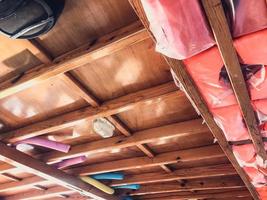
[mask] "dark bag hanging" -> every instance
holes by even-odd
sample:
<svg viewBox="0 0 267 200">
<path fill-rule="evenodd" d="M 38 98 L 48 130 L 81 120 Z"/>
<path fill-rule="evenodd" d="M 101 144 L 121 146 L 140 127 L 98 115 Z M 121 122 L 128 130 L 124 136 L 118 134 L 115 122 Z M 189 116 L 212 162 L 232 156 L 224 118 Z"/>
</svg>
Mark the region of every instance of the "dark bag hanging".
<svg viewBox="0 0 267 200">
<path fill-rule="evenodd" d="M 0 32 L 6 36 L 17 39 L 17 38 L 22 39 L 31 39 L 36 37 L 47 32 L 54 26 L 57 19 L 62 11 L 64 7 L 64 1 L 60 0 L 0 0 Z"/>
</svg>

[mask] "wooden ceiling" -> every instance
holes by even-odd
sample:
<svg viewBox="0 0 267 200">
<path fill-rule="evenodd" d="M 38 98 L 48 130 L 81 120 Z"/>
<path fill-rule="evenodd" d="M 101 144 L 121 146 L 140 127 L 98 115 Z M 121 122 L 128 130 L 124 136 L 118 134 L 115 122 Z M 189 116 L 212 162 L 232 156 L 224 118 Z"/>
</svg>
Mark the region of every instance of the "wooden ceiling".
<svg viewBox="0 0 267 200">
<path fill-rule="evenodd" d="M 247 200 L 252 198 L 244 182 L 243 173 L 231 166 L 234 162 L 227 146 L 213 121 L 208 126 L 213 128 L 213 135 L 196 112 L 184 93 L 175 84 L 170 72 L 170 66 L 177 72 L 176 64 L 181 61 L 166 60 L 163 56 L 156 52 L 153 40 L 142 24 L 127 0 L 90 0 L 66 1 L 64 12 L 51 32 L 33 41 L 21 40 L 11 40 L 0 36 L 0 117 L 1 125 L 0 162 L 0 196 L 7 200 L 54 199 L 89 199 L 83 195 L 109 200 L 120 199 L 120 195 L 127 193 L 136 200 L 221 199 Z M 141 188 L 135 191 L 129 190 L 120 190 L 112 197 L 80 181 L 78 176 L 115 171 L 123 172 L 126 176 L 125 180 L 108 182 L 109 186 L 115 186 L 136 183 L 141 184 Z M 36 147 L 31 153 L 31 157 L 4 144 L 14 143 L 34 136 L 53 137 L 58 141 L 72 145 L 68 154 Z M 111 138 L 103 139 L 92 130 L 92 120 L 99 117 L 105 117 L 116 126 L 116 134 Z M 87 160 L 83 163 L 60 171 L 48 165 L 61 160 L 74 157 L 87 154 Z M 208 109 L 197 105 L 207 123 L 213 117 L 203 114 L 203 110 Z M 224 146 L 223 151 L 214 139 L 216 130 L 220 144 Z M 133 2 L 138 13 L 138 0 Z M 185 88 L 189 87 L 191 83 L 186 83 Z M 139 9 L 139 17 L 142 17 Z"/>
</svg>

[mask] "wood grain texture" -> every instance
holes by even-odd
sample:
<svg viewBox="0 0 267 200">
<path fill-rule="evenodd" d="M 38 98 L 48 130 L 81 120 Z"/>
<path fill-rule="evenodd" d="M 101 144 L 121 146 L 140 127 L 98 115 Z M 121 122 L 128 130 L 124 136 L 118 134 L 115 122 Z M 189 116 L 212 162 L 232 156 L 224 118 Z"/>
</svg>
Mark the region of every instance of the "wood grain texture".
<svg viewBox="0 0 267 200">
<path fill-rule="evenodd" d="M 246 197 L 250 197 L 250 196 L 249 192 L 243 189 L 236 189 L 232 190 L 212 190 L 202 191 L 182 192 L 177 192 L 166 194 L 159 194 L 145 195 L 140 197 L 144 200 L 167 200 L 165 199 L 172 200 L 186 200 L 191 198 L 196 199 L 209 199 L 209 200 L 213 198 L 216 199 L 225 199 L 234 198 L 234 200 L 239 200 L 239 198 Z M 240 199 L 240 200 L 244 200 L 242 199 Z"/>
<path fill-rule="evenodd" d="M 227 176 L 231 175 L 235 175 L 237 174 L 233 167 L 229 164 L 224 164 L 220 165 L 208 166 L 202 167 L 188 168 L 175 170 L 171 173 L 164 173 L 166 174 L 156 172 L 154 173 L 147 173 L 143 174 L 131 175 L 126 176 L 124 180 L 118 180 L 112 181 L 111 186 L 118 186 L 132 184 L 141 184 L 158 183 L 171 181 L 180 180 L 194 179 L 199 178 Z"/>
<path fill-rule="evenodd" d="M 165 57 L 165 58 L 168 63 L 170 67 L 174 72 L 177 78 L 191 99 L 197 107 L 206 123 L 210 129 L 215 138 L 217 139 L 220 146 L 242 179 L 249 190 L 252 196 L 255 200 L 259 200 L 258 194 L 253 186 L 250 182 L 249 178 L 242 168 L 239 165 L 232 152 L 231 147 L 228 143 L 221 129 L 217 125 L 214 120 L 212 115 L 209 110 L 205 102 L 192 79 L 189 75 L 184 65 L 181 61 Z M 146 28 L 148 31 L 149 29 L 149 24 L 140 1 L 141 0 L 129 0 L 129 1 L 135 10 L 138 16 Z M 149 31 L 151 36 L 153 38 L 153 34 Z"/>
<path fill-rule="evenodd" d="M 113 0 L 81 0 L 77 1 L 69 0 L 65 0 L 65 7 L 62 13 L 58 19 L 56 25 L 47 34 L 43 35 L 38 39 L 41 44 L 55 57 L 63 54 L 78 47 L 82 44 L 85 44 L 88 40 L 101 37 L 102 36 L 118 29 L 124 27 L 137 20 L 137 18 L 134 12 L 131 8 L 128 2 L 124 0 L 116 0 L 115 4 Z"/>
<path fill-rule="evenodd" d="M 256 151 L 259 156 L 265 161 L 267 160 L 267 156 L 261 134 L 259 129 L 258 124 L 255 113 L 253 109 L 249 95 L 238 58 L 237 54 L 234 47 L 231 35 L 223 9 L 223 7 L 220 0 L 202 0 L 202 3 L 211 26 L 219 49 L 223 60 L 233 88 L 236 97 L 238 101 L 240 107 L 251 138 L 254 145 Z"/>
<path fill-rule="evenodd" d="M 67 174 L 46 164 L 31 157 L 2 143 L 0 143 L 1 152 L 0 155 L 0 159 L 5 161 L 17 167 L 20 167 L 36 175 L 65 187 L 69 190 L 73 190 L 74 191 L 79 192 L 89 197 L 95 198 L 101 200 L 119 199 L 115 196 L 107 195 L 100 191 L 85 183 L 78 178 Z"/>
<path fill-rule="evenodd" d="M 14 195 L 8 196 L 4 199 L 9 200 L 35 200 L 52 198 L 60 195 L 61 194 L 67 194 L 67 195 L 75 193 L 67 188 L 62 187 L 58 186 L 57 186 L 50 188 L 46 190 L 41 191 L 39 190 L 35 190 L 27 192 L 19 193 Z"/>
<path fill-rule="evenodd" d="M 129 26 L 100 38 L 95 42 L 89 44 L 85 50 L 76 52 L 72 54 L 67 55 L 57 59 L 50 65 L 41 65 L 25 72 L 21 78 L 15 82 L 13 80 L 9 80 L 5 81 L 0 84 L 0 99 L 11 95 L 37 84 L 50 78 L 61 74 L 95 60 L 111 54 L 126 47 L 127 46 L 135 44 L 148 38 L 148 34 L 138 22 Z"/>
<path fill-rule="evenodd" d="M 170 164 L 187 162 L 199 160 L 199 161 L 207 159 L 220 158 L 225 156 L 219 147 L 215 145 L 210 146 L 191 149 L 172 152 L 164 153 L 157 155 L 153 158 L 144 157 L 140 157 L 114 161 L 102 163 L 76 168 L 71 169 L 66 171 L 71 173 L 85 175 L 109 172 L 119 171 L 131 169 L 135 169 L 156 166 L 164 164 Z"/>
<path fill-rule="evenodd" d="M 74 125 L 81 120 L 86 119 L 94 119 L 100 117 L 104 117 L 112 115 L 132 109 L 141 104 L 148 104 L 157 103 L 179 93 L 175 87 L 172 83 L 169 83 L 151 88 L 144 90 L 139 91 L 135 93 L 124 96 L 104 103 L 99 107 L 95 108 L 91 107 L 86 107 L 79 110 L 73 111 L 62 115 L 21 128 L 16 130 L 1 134 L 0 138 L 4 141 L 9 142 L 14 142 L 28 138 L 40 135 L 59 130 L 65 128 L 70 127 Z"/>
<path fill-rule="evenodd" d="M 100 106 L 100 103 L 98 99 L 90 93 L 82 83 L 73 75 L 69 72 L 66 72 L 64 77 L 64 81 L 68 84 L 70 88 L 74 90 L 77 94 L 88 102 L 91 106 L 96 107 Z M 120 132 L 121 133 L 127 137 L 132 135 L 129 129 L 117 116 L 113 115 L 107 117 L 108 121 L 110 121 Z M 149 147 L 144 144 L 137 144 L 137 146 L 143 153 L 149 157 L 154 157 L 154 155 L 153 151 L 149 149 Z M 171 169 L 164 165 L 160 166 L 167 172 L 171 172 Z"/>
<path fill-rule="evenodd" d="M 241 179 L 237 176 L 236 176 L 231 177 L 211 178 L 203 179 L 189 180 L 179 184 L 177 183 L 168 184 L 160 183 L 155 184 L 151 185 L 142 185 L 142 187 L 138 190 L 131 192 L 130 195 L 135 196 L 150 194 L 178 192 L 197 190 L 203 190 L 224 189 L 232 189 L 245 188 L 244 184 Z"/>
<path fill-rule="evenodd" d="M 161 172 L 150 173 L 131 175 L 127 175 L 124 180 L 112 181 L 111 186 L 117 186 L 131 184 L 147 184 L 164 182 L 168 182 L 178 180 L 184 180 L 200 178 L 215 177 L 220 177 L 232 175 L 236 175 L 236 172 L 233 167 L 229 164 L 223 164 L 221 165 L 217 165 L 204 167 L 200 167 L 176 170 L 171 173 L 159 173 Z M 27 188 L 30 188 L 35 185 L 41 185 L 48 182 L 48 181 L 42 178 L 35 176 L 30 176 L 32 177 L 27 177 L 22 180 L 18 182 L 11 182 L 4 184 L 0 185 L 0 192 L 5 192 L 15 190 L 19 190 Z"/>
<path fill-rule="evenodd" d="M 54 162 L 57 162 L 63 159 L 68 159 L 84 155 L 89 155 L 98 153 L 103 152 L 111 151 L 115 149 L 119 149 L 149 143 L 155 141 L 164 140 L 183 136 L 194 137 L 195 134 L 201 133 L 205 133 L 209 129 L 204 125 L 203 125 L 201 120 L 193 120 L 191 121 L 183 122 L 164 126 L 137 132 L 131 136 L 127 137 L 123 136 L 119 136 L 101 140 L 89 143 L 86 143 L 79 145 L 72 146 L 71 150 L 67 153 L 57 152 L 53 152 L 41 155 L 40 158 L 44 161 L 50 164 Z"/>
</svg>

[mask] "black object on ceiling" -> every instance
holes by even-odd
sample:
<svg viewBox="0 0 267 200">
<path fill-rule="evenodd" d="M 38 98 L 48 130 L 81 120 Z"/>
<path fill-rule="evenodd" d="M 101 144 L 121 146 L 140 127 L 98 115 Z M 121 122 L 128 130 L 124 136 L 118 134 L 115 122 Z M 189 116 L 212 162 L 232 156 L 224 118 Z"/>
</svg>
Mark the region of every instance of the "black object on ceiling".
<svg viewBox="0 0 267 200">
<path fill-rule="evenodd" d="M 42 34 L 47 33 L 55 24 L 64 7 L 64 0 L 0 0 L 0 33 L 8 37 L 16 39 L 31 39 L 37 37 Z"/>
</svg>

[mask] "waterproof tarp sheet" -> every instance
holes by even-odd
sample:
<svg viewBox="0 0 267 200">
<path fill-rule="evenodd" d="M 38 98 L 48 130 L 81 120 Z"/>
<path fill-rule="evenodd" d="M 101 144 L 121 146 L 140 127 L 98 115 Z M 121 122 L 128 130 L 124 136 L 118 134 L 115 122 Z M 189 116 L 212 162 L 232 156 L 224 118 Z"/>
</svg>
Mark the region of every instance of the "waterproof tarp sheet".
<svg viewBox="0 0 267 200">
<path fill-rule="evenodd" d="M 228 19 L 229 24 L 230 28 L 232 31 L 233 36 L 236 37 L 254 32 L 263 29 L 267 27 L 267 7 L 266 0 L 222 0 L 223 4 L 225 8 L 225 13 Z"/>
<path fill-rule="evenodd" d="M 157 51 L 167 56 L 178 59 L 184 59 L 192 56 L 206 49 L 207 49 L 215 44 L 214 40 L 208 26 L 199 2 L 195 0 L 141 0 L 149 22 L 150 24 L 150 29 L 155 37 L 157 43 L 156 48 Z"/>
<path fill-rule="evenodd" d="M 232 105 L 234 106 L 230 106 L 214 109 L 211 110 L 211 111 L 217 124 L 223 131 L 227 140 L 230 141 L 237 141 L 250 139 L 247 128 L 246 127 L 240 110 L 238 105 Z"/>
</svg>

